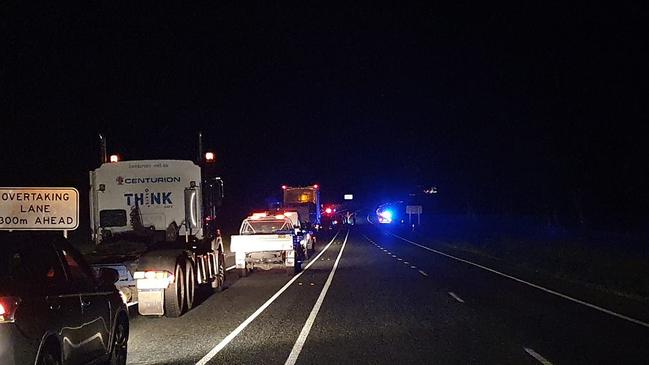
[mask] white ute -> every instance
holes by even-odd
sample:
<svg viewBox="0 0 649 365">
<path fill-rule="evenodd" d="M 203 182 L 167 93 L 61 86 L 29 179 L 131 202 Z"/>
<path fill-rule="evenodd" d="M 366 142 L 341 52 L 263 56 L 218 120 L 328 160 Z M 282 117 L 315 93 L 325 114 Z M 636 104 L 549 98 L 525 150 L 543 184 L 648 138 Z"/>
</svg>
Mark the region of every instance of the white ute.
<svg viewBox="0 0 649 365">
<path fill-rule="evenodd" d="M 296 273 L 300 271 L 302 261 L 308 259 L 309 252 L 313 251 L 315 238 L 308 232 L 302 231 L 297 212 L 291 212 L 277 213 L 269 212 L 267 213 L 255 213 L 243 220 L 240 230 L 240 234 L 231 236 L 231 252 L 235 253 L 236 268 L 240 276 L 244 277 L 255 268 L 267 270 L 278 265 L 285 268 L 287 273 Z"/>
</svg>

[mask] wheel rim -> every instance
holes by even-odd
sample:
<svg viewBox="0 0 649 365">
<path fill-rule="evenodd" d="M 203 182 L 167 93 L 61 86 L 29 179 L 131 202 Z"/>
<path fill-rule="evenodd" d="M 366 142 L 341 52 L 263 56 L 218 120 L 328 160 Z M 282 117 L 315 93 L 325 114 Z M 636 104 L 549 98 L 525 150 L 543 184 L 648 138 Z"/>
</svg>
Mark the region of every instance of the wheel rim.
<svg viewBox="0 0 649 365">
<path fill-rule="evenodd" d="M 188 309 L 192 309 L 191 308 L 193 304 L 195 285 L 194 287 L 194 274 L 193 267 L 191 262 L 187 262 L 187 268 L 186 283 L 187 289 L 186 289 Z"/>
<path fill-rule="evenodd" d="M 127 353 L 128 335 L 128 330 L 126 326 L 123 322 L 120 322 L 115 330 L 114 339 L 113 356 L 115 364 L 126 364 Z"/>
<path fill-rule="evenodd" d="M 225 277 L 224 256 L 223 253 L 219 253 L 218 258 L 218 276 L 217 274 L 218 286 L 220 287 L 224 284 Z"/>
<path fill-rule="evenodd" d="M 176 265 L 176 271 L 175 275 L 176 275 L 175 279 L 176 283 L 176 297 L 177 295 L 178 306 L 181 310 L 181 313 L 184 306 L 184 297 L 185 291 L 184 278 L 183 271 L 180 265 Z"/>
</svg>

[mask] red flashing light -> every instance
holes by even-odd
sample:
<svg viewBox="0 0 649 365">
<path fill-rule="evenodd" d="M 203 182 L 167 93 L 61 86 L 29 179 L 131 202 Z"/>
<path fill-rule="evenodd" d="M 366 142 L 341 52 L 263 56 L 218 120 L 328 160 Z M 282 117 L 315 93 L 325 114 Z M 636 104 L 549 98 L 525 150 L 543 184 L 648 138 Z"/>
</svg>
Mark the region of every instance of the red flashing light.
<svg viewBox="0 0 649 365">
<path fill-rule="evenodd" d="M 326 208 L 325 211 L 326 214 L 330 214 L 332 213 L 332 209 L 330 208 Z"/>
<path fill-rule="evenodd" d="M 211 162 L 215 162 L 215 154 L 212 152 L 206 152 L 205 155 L 205 161 L 211 163 Z"/>
<path fill-rule="evenodd" d="M 111 163 L 115 163 L 119 161 L 119 156 L 116 154 L 114 154 L 110 156 L 110 159 L 109 159 Z"/>
</svg>

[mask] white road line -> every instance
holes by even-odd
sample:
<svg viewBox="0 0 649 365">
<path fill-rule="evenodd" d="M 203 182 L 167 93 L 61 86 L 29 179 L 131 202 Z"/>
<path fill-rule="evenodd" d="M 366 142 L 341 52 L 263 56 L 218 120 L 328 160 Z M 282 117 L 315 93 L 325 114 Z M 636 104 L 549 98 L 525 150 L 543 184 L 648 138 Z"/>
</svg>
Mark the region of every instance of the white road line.
<svg viewBox="0 0 649 365">
<path fill-rule="evenodd" d="M 457 295 L 453 292 L 448 292 L 449 295 L 456 300 L 461 303 L 464 303 L 464 300 L 462 299 Z"/>
<path fill-rule="evenodd" d="M 227 268 L 226 267 L 226 271 L 230 271 L 236 268 L 236 265 L 233 265 Z"/>
<path fill-rule="evenodd" d="M 406 265 L 410 265 L 410 263 L 406 261 L 402 262 Z"/>
<path fill-rule="evenodd" d="M 336 260 L 325 284 L 304 326 L 301 331 L 299 336 L 293 347 L 291 352 L 284 365 L 291 365 L 295 364 L 298 358 L 308 336 L 323 302 L 329 288 L 333 280 L 333 278 L 341 258 L 349 235 L 349 230 L 344 240 L 341 248 Z"/>
<path fill-rule="evenodd" d="M 404 259 L 401 258 L 397 258 L 398 261 L 402 261 Z"/>
<path fill-rule="evenodd" d="M 427 277 L 428 275 L 428 274 L 421 270 L 419 270 L 419 273 L 424 276 Z"/>
<path fill-rule="evenodd" d="M 413 265 L 409 267 L 412 269 L 416 269 L 417 267 Z"/>
<path fill-rule="evenodd" d="M 261 306 L 252 314 L 211 350 L 200 360 L 195 365 L 204 365 L 212 359 L 256 318 L 271 304 L 292 284 L 314 263 L 318 260 L 318 259 L 332 244 L 338 235 L 339 231 L 323 249 L 301 272 L 297 274 Z"/>
<path fill-rule="evenodd" d="M 524 347 L 525 352 L 526 352 L 531 356 L 544 365 L 552 365 L 552 363 L 539 354 L 537 352 L 530 348 Z"/>
<path fill-rule="evenodd" d="M 518 278 L 490 268 L 455 256 L 430 248 L 394 234 L 391 235 L 409 243 L 429 251 L 479 268 L 526 285 L 530 286 L 548 293 L 571 301 L 599 311 L 624 320 L 649 328 L 649 323 L 641 321 L 613 311 L 567 295 Z"/>
<path fill-rule="evenodd" d="M 398 257 L 397 256 L 393 254 L 391 256 L 394 258 Z"/>
</svg>

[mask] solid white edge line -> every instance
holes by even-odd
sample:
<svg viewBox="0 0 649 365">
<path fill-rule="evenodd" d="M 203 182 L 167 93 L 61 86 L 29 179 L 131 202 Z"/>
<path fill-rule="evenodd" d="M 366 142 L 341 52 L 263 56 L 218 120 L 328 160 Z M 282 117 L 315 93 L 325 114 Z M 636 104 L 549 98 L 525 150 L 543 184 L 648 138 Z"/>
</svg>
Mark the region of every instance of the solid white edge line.
<svg viewBox="0 0 649 365">
<path fill-rule="evenodd" d="M 314 263 L 318 260 L 318 259 L 332 244 L 340 232 L 339 230 L 328 244 L 323 249 L 301 272 L 293 276 L 293 278 L 289 281 L 252 314 L 245 320 L 227 336 L 222 340 L 200 360 L 195 365 L 204 365 L 212 359 L 256 318 L 271 304 L 294 282 Z"/>
<path fill-rule="evenodd" d="M 226 271 L 230 271 L 236 268 L 236 265 L 233 265 L 227 268 L 226 267 Z"/>
<path fill-rule="evenodd" d="M 649 328 L 649 323 L 644 322 L 596 305 L 582 300 L 571 297 L 567 295 L 521 279 L 515 277 L 479 264 L 427 247 L 394 234 L 390 233 L 393 236 L 419 247 L 434 253 L 471 265 L 504 277 L 535 288 L 554 295 L 571 301 L 588 307 L 621 319 Z"/>
<path fill-rule="evenodd" d="M 526 352 L 531 356 L 544 365 L 551 365 L 553 364 L 549 361 L 532 349 L 527 347 L 524 347 L 525 352 Z"/>
<path fill-rule="evenodd" d="M 457 295 L 453 292 L 448 292 L 449 295 L 457 301 L 461 303 L 462 303 L 466 302 Z"/>
<path fill-rule="evenodd" d="M 342 256 L 349 235 L 349 231 L 348 231 L 336 260 L 325 284 L 320 294 L 295 343 L 284 365 L 291 365 L 295 364 L 300 354 L 312 327 L 326 295 L 331 284 L 340 260 Z"/>
</svg>

